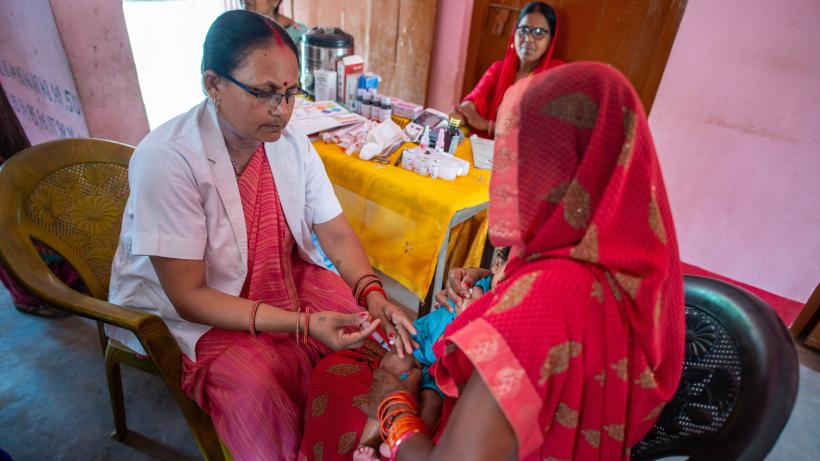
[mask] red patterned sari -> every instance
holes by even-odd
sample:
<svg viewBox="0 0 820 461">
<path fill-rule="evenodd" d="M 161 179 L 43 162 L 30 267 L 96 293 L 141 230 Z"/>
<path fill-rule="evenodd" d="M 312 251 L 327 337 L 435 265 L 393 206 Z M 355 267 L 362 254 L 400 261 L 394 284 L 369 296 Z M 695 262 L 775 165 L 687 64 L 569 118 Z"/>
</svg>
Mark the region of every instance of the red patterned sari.
<svg viewBox="0 0 820 461">
<path fill-rule="evenodd" d="M 213 328 L 196 342 L 197 361 L 193 362 L 183 355 L 183 388 L 213 419 L 217 432 L 236 460 L 295 459 L 300 438 L 309 376 L 314 366 L 330 349 L 310 338 L 308 346 L 298 346 L 293 333 L 262 333 L 255 337 L 246 332 Z M 239 186 L 248 234 L 248 275 L 240 297 L 264 302 L 285 309 L 296 310 L 301 303 L 347 313 L 360 311 L 347 285 L 337 274 L 304 261 L 295 253 L 295 242 L 286 221 L 263 145 L 260 145 L 239 179 Z"/>
<path fill-rule="evenodd" d="M 659 165 L 640 100 L 624 76 L 608 65 L 576 62 L 513 85 L 500 109 L 490 201 L 490 235 L 494 245 L 513 247 L 503 282 L 457 317 L 436 345 L 435 381 L 454 400 L 473 373 L 479 373 L 513 429 L 518 445 L 519 460 L 628 460 L 630 448 L 646 434 L 677 387 L 682 368 L 685 327 L 682 282 L 675 233 Z M 309 399 L 321 396 L 334 415 L 341 415 L 343 406 L 351 407 L 346 389 L 367 390 L 369 374 L 361 371 L 346 378 L 336 377 L 331 386 L 325 376 L 331 366 L 350 362 L 349 357 L 333 355 L 320 362 L 312 378 Z M 349 418 L 338 418 L 336 428 L 312 421 L 309 414 L 301 452 L 309 459 L 350 459 L 334 450 L 344 433 L 361 429 Z M 447 427 L 446 413 L 440 426 Z"/>
</svg>

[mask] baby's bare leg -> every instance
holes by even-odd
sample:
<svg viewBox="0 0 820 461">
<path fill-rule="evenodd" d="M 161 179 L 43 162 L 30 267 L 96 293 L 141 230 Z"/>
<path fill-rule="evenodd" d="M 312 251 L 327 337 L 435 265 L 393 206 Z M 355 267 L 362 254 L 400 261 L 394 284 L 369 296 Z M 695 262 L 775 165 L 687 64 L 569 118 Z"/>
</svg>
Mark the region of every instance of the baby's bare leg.
<svg viewBox="0 0 820 461">
<path fill-rule="evenodd" d="M 371 447 L 361 445 L 363 446 L 359 446 L 353 454 L 353 461 L 379 461 L 379 457 L 375 454 L 377 453 L 375 449 Z"/>
<path fill-rule="evenodd" d="M 430 433 L 435 430 L 442 410 L 443 400 L 439 394 L 434 390 L 425 388 L 420 391 L 420 403 L 419 416 L 422 420 Z"/>
<path fill-rule="evenodd" d="M 378 448 L 381 438 L 380 434 L 379 421 L 369 416 L 362 430 L 362 435 L 358 445 L 363 446 L 367 446 L 375 448 Z"/>
</svg>

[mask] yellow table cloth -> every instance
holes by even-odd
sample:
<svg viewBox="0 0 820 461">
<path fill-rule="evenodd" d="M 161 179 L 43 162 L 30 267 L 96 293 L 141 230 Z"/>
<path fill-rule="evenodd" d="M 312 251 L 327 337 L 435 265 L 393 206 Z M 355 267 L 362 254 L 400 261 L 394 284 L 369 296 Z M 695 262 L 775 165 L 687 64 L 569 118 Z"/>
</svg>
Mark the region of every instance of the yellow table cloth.
<svg viewBox="0 0 820 461">
<path fill-rule="evenodd" d="M 425 177 L 393 165 L 403 149 L 416 146 L 408 143 L 392 155 L 389 164 L 383 165 L 346 155 L 339 146 L 318 141 L 313 143 L 323 162 L 347 218 L 361 240 L 373 267 L 393 278 L 417 295 L 421 300 L 425 299 L 434 276 L 438 254 L 451 221 L 458 211 L 488 203 L 490 171 L 474 168 L 469 138 L 459 146 L 455 155 L 471 163 L 470 173 L 453 181 Z M 446 265 L 454 267 L 477 266 L 480 262 L 487 234 L 487 214 L 485 210 L 451 230 Z"/>
</svg>

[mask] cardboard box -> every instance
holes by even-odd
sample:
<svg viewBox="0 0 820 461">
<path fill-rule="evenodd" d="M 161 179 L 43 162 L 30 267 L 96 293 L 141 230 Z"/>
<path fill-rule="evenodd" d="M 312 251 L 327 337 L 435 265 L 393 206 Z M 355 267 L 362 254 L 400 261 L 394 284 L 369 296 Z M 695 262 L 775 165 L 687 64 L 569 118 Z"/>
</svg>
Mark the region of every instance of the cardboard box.
<svg viewBox="0 0 820 461">
<path fill-rule="evenodd" d="M 321 69 L 314 72 L 314 92 L 316 101 L 336 100 L 337 96 L 337 75 L 335 71 Z"/>
<path fill-rule="evenodd" d="M 393 99 L 393 114 L 400 117 L 408 119 L 412 121 L 419 117 L 423 111 L 423 107 L 419 105 L 396 99 Z"/>
<path fill-rule="evenodd" d="M 337 91 L 336 100 L 346 106 L 351 107 L 356 98 L 356 90 L 358 87 L 358 78 L 363 73 L 364 65 L 363 59 L 357 55 L 351 55 L 343 58 L 337 61 L 337 73 L 336 77 Z"/>
</svg>

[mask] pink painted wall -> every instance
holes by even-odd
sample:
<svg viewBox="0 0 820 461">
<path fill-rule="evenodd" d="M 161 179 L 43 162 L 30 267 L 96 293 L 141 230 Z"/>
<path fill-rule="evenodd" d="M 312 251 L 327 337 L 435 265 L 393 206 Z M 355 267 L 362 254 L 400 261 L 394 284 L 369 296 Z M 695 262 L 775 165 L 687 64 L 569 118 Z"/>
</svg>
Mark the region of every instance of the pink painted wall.
<svg viewBox="0 0 820 461">
<path fill-rule="evenodd" d="M 88 130 L 67 57 L 62 44 L 48 0 L 0 0 L 0 80 L 12 106 L 31 143 L 36 144 L 62 138 L 88 136 Z"/>
<path fill-rule="evenodd" d="M 427 96 L 427 106 L 449 113 L 453 107 L 460 99 L 464 74 L 474 0 L 439 0 L 436 17 L 435 38 Z"/>
<path fill-rule="evenodd" d="M 820 0 L 783 0 L 775 3 L 764 0 L 689 0 L 650 118 L 668 189 L 684 261 L 802 302 L 806 300 L 820 279 L 820 51 Z"/>
<path fill-rule="evenodd" d="M 74 76 L 86 116 L 90 136 L 108 139 L 135 145 L 149 132 L 148 122 L 140 90 L 135 66 L 124 18 L 122 0 L 51 0 L 51 5 Z"/>
</svg>

